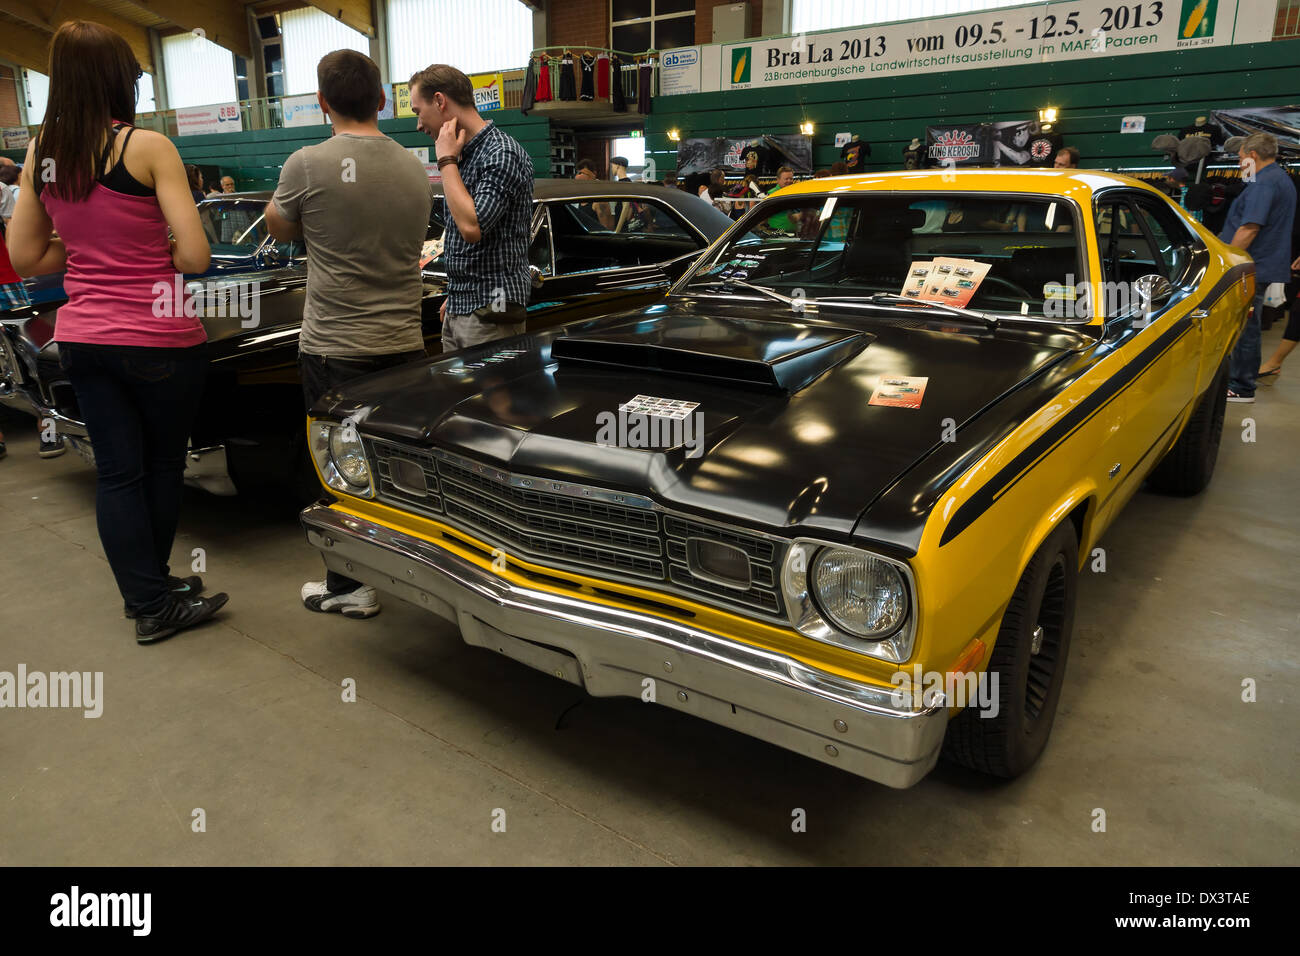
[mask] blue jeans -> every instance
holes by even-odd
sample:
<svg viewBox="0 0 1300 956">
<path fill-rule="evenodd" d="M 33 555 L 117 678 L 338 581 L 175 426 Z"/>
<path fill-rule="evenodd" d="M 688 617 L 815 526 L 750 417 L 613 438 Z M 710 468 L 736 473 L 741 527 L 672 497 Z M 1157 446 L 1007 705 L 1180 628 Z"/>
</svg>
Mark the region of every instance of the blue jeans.
<svg viewBox="0 0 1300 956">
<path fill-rule="evenodd" d="M 169 559 L 179 518 L 185 459 L 190 433 L 203 391 L 208 361 L 205 345 L 180 349 L 59 343 L 60 364 L 72 385 L 93 448 L 97 472 L 96 513 L 100 540 L 127 608 L 140 616 L 161 612 L 168 596 Z"/>
<path fill-rule="evenodd" d="M 1229 386 L 1232 391 L 1243 396 L 1254 396 L 1256 388 L 1256 378 L 1261 362 L 1261 321 L 1265 285 L 1258 287 L 1250 315 L 1230 358 L 1230 379 Z"/>
</svg>

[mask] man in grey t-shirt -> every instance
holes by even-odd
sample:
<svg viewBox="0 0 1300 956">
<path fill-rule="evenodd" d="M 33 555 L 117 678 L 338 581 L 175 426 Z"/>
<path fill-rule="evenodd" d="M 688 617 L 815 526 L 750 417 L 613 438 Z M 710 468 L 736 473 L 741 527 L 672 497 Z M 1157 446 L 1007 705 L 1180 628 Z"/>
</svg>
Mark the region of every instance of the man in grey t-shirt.
<svg viewBox="0 0 1300 956">
<path fill-rule="evenodd" d="M 328 53 L 318 64 L 319 102 L 335 128 L 332 138 L 296 151 L 284 164 L 277 189 L 265 212 L 270 233 L 279 241 L 304 240 L 308 262 L 306 295 L 299 344 L 299 364 L 307 409 L 331 389 L 364 374 L 426 357 L 420 317 L 422 289 L 419 261 L 431 209 L 430 187 L 422 162 L 379 130 L 377 114 L 385 102 L 378 69 L 370 58 L 350 49 Z M 380 611 L 374 589 L 331 571 L 325 580 L 303 585 L 302 600 L 309 609 L 365 619 Z"/>
</svg>

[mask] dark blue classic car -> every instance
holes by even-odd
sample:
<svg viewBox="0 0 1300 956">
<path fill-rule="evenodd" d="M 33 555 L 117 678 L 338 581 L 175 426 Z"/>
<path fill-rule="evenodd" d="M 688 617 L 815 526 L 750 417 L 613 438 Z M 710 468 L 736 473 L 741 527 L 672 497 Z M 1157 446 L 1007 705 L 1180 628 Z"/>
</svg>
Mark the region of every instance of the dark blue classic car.
<svg viewBox="0 0 1300 956">
<path fill-rule="evenodd" d="M 203 201 L 199 208 L 212 250 L 212 267 L 200 277 L 210 291 L 202 318 L 208 334 L 210 369 L 186 464 L 186 483 L 219 495 L 270 481 L 314 498 L 319 487 L 305 445 L 297 353 L 307 273 L 303 244 L 276 242 L 266 231 L 262 214 L 270 193 L 244 193 Z M 527 311 L 530 330 L 648 304 L 663 298 L 671 280 L 685 272 L 700 253 L 732 224 L 726 215 L 685 192 L 647 184 L 536 180 L 529 256 L 535 288 Z M 58 431 L 87 459 L 92 454 L 73 391 L 59 367 L 53 316 L 64 297 L 50 292 L 48 277 L 28 284 L 45 301 L 0 316 L 0 403 L 57 423 Z M 422 318 L 426 343 L 436 353 L 441 330 L 439 313 L 447 281 L 435 257 L 423 270 Z M 428 238 L 440 239 L 442 223 L 437 202 Z"/>
</svg>

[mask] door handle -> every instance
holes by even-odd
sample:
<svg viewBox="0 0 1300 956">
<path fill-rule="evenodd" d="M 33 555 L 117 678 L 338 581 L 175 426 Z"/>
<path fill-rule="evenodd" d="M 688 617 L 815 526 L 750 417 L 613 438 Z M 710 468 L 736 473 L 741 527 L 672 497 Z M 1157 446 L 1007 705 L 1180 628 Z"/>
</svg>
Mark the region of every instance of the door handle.
<svg viewBox="0 0 1300 956">
<path fill-rule="evenodd" d="M 1208 309 L 1202 309 L 1197 309 L 1191 312 L 1190 316 L 1195 323 L 1198 329 L 1200 328 L 1204 319 L 1208 317 L 1210 313 Z"/>
</svg>

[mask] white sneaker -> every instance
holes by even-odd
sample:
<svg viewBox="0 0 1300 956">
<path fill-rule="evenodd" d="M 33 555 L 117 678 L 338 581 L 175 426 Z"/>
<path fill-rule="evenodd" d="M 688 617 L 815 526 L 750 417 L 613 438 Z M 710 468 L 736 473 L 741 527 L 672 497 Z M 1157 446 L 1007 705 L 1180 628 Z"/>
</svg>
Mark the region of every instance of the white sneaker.
<svg viewBox="0 0 1300 956">
<path fill-rule="evenodd" d="M 369 618 L 379 613 L 381 607 L 377 599 L 377 593 L 373 587 L 363 585 L 349 592 L 329 592 L 325 581 L 304 583 L 301 593 L 302 601 L 308 609 L 319 612 L 338 612 L 349 618 Z"/>
</svg>

